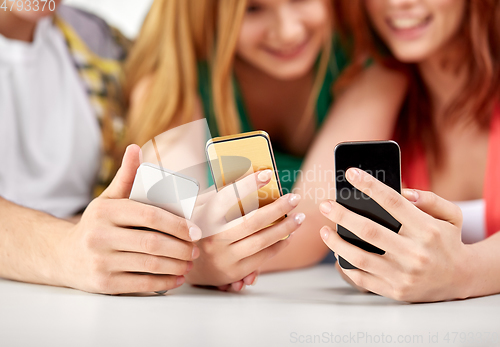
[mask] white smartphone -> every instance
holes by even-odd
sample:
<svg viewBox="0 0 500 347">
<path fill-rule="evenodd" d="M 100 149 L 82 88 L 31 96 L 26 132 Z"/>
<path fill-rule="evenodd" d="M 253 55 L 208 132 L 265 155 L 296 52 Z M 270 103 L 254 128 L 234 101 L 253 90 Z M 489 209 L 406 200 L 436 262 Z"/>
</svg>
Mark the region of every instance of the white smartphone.
<svg viewBox="0 0 500 347">
<path fill-rule="evenodd" d="M 129 199 L 161 208 L 185 219 L 191 219 L 199 191 L 199 183 L 195 179 L 160 167 L 150 163 L 143 163 L 138 168 L 130 195 Z"/>
</svg>

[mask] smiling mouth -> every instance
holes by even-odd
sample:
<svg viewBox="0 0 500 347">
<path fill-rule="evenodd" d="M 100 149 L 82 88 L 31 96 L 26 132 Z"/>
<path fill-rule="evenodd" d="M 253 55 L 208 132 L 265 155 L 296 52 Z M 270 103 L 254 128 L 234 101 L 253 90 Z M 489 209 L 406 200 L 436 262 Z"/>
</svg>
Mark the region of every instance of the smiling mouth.
<svg viewBox="0 0 500 347">
<path fill-rule="evenodd" d="M 410 31 L 423 28 L 427 26 L 433 17 L 429 16 L 417 18 L 391 18 L 387 19 L 387 23 L 392 30 L 401 32 L 406 31 Z"/>
<path fill-rule="evenodd" d="M 281 59 L 291 59 L 296 57 L 302 53 L 310 41 L 310 38 L 308 38 L 305 40 L 300 44 L 291 49 L 283 50 L 278 50 L 271 48 L 268 47 L 264 48 L 267 52 Z"/>
</svg>

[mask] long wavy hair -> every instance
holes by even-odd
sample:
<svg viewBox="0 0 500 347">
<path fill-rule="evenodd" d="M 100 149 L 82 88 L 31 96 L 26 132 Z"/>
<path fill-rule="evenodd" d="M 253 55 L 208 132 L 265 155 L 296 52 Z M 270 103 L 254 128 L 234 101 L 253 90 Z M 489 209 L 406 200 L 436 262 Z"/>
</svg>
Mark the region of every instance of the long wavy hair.
<svg viewBox="0 0 500 347">
<path fill-rule="evenodd" d="M 213 106 L 219 132 L 222 135 L 238 133 L 241 127 L 234 98 L 232 80 L 236 47 L 242 22 L 246 11 L 247 0 L 155 0 L 146 18 L 136 43 L 132 50 L 126 65 L 126 94 L 129 98 L 136 85 L 145 77 L 153 77 L 140 114 L 129 118 L 128 131 L 128 141 L 143 144 L 155 136 L 167 130 L 174 120 L 184 123 L 192 120 L 198 92 L 198 80 L 197 63 L 203 61 L 208 63 L 211 75 Z M 331 50 L 331 39 L 327 39 L 322 52 L 312 94 L 305 115 L 312 116 L 315 102 L 327 69 Z"/>
<path fill-rule="evenodd" d="M 431 101 L 427 88 L 415 64 L 404 64 L 395 58 L 371 24 L 363 0 L 335 1 L 335 19 L 345 42 L 350 45 L 351 65 L 345 72 L 339 82 L 339 87 L 344 86 L 354 79 L 366 65 L 368 59 L 373 59 L 391 68 L 400 70 L 407 74 L 410 81 L 408 93 L 397 124 L 396 138 L 405 149 L 423 148 L 434 164 L 439 165 L 441 154 L 441 147 L 437 131 L 432 120 Z M 467 69 L 467 80 L 462 89 L 445 110 L 445 122 L 453 122 L 460 120 L 475 122 L 486 130 L 489 126 L 494 104 L 500 101 L 500 0 L 468 0 L 467 6 L 459 33 L 463 46 L 461 51 L 463 64 Z"/>
</svg>

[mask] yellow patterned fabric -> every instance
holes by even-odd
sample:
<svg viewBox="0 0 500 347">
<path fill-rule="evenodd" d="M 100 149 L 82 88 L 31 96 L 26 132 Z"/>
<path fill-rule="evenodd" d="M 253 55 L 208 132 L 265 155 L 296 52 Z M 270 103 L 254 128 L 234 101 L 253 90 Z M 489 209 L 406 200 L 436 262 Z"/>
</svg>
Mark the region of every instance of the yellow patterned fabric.
<svg viewBox="0 0 500 347">
<path fill-rule="evenodd" d="M 69 52 L 86 90 L 91 104 L 98 120 L 102 133 L 103 153 L 101 167 L 94 191 L 94 196 L 98 196 L 109 184 L 116 173 L 118 164 L 117 151 L 124 137 L 125 104 L 122 89 L 124 76 L 123 69 L 123 61 L 103 58 L 92 52 L 71 26 L 60 17 L 56 15 L 54 22 L 66 39 Z M 130 45 L 130 41 L 120 34 L 115 28 L 111 32 L 116 43 L 127 51 Z"/>
</svg>

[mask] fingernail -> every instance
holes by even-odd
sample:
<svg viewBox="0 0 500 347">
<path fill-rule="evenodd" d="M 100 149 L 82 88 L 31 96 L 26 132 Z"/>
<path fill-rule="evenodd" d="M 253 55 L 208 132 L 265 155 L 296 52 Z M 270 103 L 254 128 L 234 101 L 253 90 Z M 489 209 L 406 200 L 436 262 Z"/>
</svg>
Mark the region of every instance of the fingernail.
<svg viewBox="0 0 500 347">
<path fill-rule="evenodd" d="M 177 276 L 176 285 L 177 286 L 178 286 L 182 285 L 185 281 L 185 280 L 184 276 L 179 276 L 178 278 Z"/>
<path fill-rule="evenodd" d="M 288 198 L 289 203 L 294 207 L 298 206 L 299 203 L 301 199 L 301 196 L 297 194 L 290 194 Z"/>
<path fill-rule="evenodd" d="M 301 225 L 302 224 L 306 217 L 307 216 L 303 213 L 299 213 L 294 216 L 294 218 L 295 222 L 299 225 Z"/>
<path fill-rule="evenodd" d="M 417 202 L 419 195 L 417 191 L 410 189 L 406 189 L 408 190 L 404 190 L 404 194 L 407 200 L 408 200 L 411 202 Z"/>
<path fill-rule="evenodd" d="M 196 226 L 193 226 L 189 228 L 189 235 L 192 241 L 196 241 L 200 240 L 202 236 L 202 232 L 201 229 Z"/>
<path fill-rule="evenodd" d="M 192 259 L 197 259 L 199 257 L 200 253 L 200 251 L 198 247 L 196 246 L 193 247 L 192 255 Z"/>
<path fill-rule="evenodd" d="M 332 209 L 332 206 L 330 202 L 328 201 L 326 201 L 320 204 L 320 208 L 321 212 L 325 213 L 326 214 L 330 213 Z"/>
<path fill-rule="evenodd" d="M 260 172 L 258 176 L 258 180 L 261 182 L 266 182 L 271 179 L 273 172 L 270 170 L 265 170 L 261 172 Z"/>
<path fill-rule="evenodd" d="M 327 227 L 323 227 L 320 232 L 321 234 L 322 239 L 326 241 L 328 239 L 330 231 L 329 230 Z"/>
<path fill-rule="evenodd" d="M 258 278 L 258 277 L 257 275 L 254 279 L 254 280 L 251 285 L 254 286 L 256 285 Z"/>
<path fill-rule="evenodd" d="M 355 168 L 350 168 L 347 172 L 347 178 L 351 181 L 355 181 L 359 179 L 360 173 L 359 169 Z"/>
<path fill-rule="evenodd" d="M 193 267 L 193 262 L 189 261 L 187 265 L 186 273 L 188 273 Z"/>
</svg>

